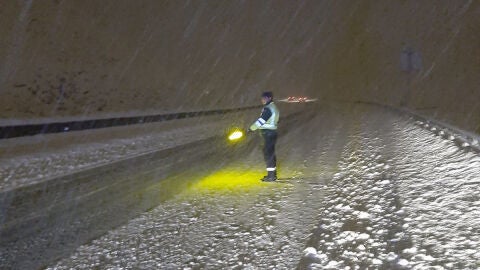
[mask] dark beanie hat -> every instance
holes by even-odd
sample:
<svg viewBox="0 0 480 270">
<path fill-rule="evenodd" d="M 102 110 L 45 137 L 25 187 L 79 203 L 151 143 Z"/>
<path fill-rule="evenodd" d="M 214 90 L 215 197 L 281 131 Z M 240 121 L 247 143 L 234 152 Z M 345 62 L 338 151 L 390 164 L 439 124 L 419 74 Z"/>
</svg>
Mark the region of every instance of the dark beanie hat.
<svg viewBox="0 0 480 270">
<path fill-rule="evenodd" d="M 273 93 L 268 91 L 267 92 L 263 92 L 261 96 L 262 97 L 273 98 Z"/>
</svg>

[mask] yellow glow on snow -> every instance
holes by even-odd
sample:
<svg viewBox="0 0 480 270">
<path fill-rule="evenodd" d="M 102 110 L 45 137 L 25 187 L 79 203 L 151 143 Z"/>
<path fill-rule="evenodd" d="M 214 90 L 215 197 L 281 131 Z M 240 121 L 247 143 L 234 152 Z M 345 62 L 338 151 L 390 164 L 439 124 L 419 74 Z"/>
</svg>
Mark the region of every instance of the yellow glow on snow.
<svg viewBox="0 0 480 270">
<path fill-rule="evenodd" d="M 228 137 L 229 140 L 232 141 L 236 141 L 240 139 L 244 136 L 244 133 L 243 132 L 239 130 L 236 130 L 232 132 Z"/>
<path fill-rule="evenodd" d="M 223 169 L 205 177 L 190 187 L 190 191 L 228 191 L 226 190 L 244 192 L 242 191 L 258 188 L 267 185 L 259 180 L 263 177 L 262 171 L 253 171 L 237 169 Z"/>
</svg>

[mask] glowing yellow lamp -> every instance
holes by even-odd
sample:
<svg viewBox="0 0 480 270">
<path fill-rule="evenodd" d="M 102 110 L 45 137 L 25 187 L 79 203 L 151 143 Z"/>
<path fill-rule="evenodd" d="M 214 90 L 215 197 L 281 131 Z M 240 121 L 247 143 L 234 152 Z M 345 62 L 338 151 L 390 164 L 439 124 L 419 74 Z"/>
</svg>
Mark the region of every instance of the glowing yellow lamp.
<svg viewBox="0 0 480 270">
<path fill-rule="evenodd" d="M 242 138 L 244 135 L 243 131 L 237 130 L 233 131 L 228 137 L 228 139 L 231 141 L 236 141 Z"/>
</svg>

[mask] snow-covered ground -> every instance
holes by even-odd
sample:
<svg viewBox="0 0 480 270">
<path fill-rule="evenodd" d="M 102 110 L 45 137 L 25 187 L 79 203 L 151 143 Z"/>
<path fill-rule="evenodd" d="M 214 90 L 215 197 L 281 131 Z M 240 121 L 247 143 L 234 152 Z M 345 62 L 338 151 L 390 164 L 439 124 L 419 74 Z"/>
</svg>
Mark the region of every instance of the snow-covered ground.
<svg viewBox="0 0 480 270">
<path fill-rule="evenodd" d="M 351 109 L 340 107 L 324 107 L 317 113 L 300 116 L 294 127 L 284 130 L 278 144 L 279 173 L 283 180 L 277 183 L 259 183 L 263 165 L 260 151 L 254 151 L 243 159 L 228 165 L 204 178 L 190 180 L 195 184 L 175 197 L 91 242 L 81 246 L 69 257 L 51 265 L 48 269 L 291 269 L 296 267 L 310 269 L 480 269 L 480 223 L 480 156 L 425 128 L 410 117 L 367 105 L 359 105 Z M 199 126 L 197 132 L 208 132 L 208 126 Z"/>
<path fill-rule="evenodd" d="M 111 139 L 105 139 L 98 142 L 93 141 L 81 143 L 75 143 L 75 137 L 71 137 L 72 143 L 66 147 L 17 156 L 13 158 L 0 158 L 0 190 L 4 190 L 45 181 L 52 178 L 88 168 L 98 166 L 149 152 L 161 150 L 223 134 L 225 128 L 233 122 L 230 118 L 224 118 L 217 116 L 212 117 L 203 117 L 199 120 L 179 120 L 187 122 L 174 128 L 158 131 L 160 126 L 168 124 L 158 123 L 146 124 L 152 126 L 152 130 L 138 136 L 128 136 Z M 8 152 L 10 148 L 15 148 L 17 140 L 28 140 L 29 137 L 5 140 L 0 142 L 0 149 Z M 77 136 L 73 133 L 68 134 L 51 134 L 34 136 L 33 140 L 39 140 L 38 147 L 42 147 L 42 137 L 48 139 L 55 136 Z M 113 128 L 117 134 L 125 129 L 135 129 L 137 126 Z M 90 132 L 104 132 L 100 130 L 94 130 Z M 84 133 L 89 131 L 80 131 Z"/>
<path fill-rule="evenodd" d="M 190 191 L 169 201 L 131 221 L 127 224 L 88 244 L 80 247 L 72 256 L 58 263 L 53 269 L 93 269 L 97 267 L 103 269 L 257 269 L 290 269 L 296 264 L 307 235 L 315 220 L 315 209 L 305 208 L 305 199 L 316 205 L 321 199 L 321 186 L 304 184 L 288 184 L 284 183 L 268 184 L 258 184 L 259 174 L 238 174 L 232 177 L 231 181 L 250 180 L 257 182 L 239 192 L 230 190 L 221 191 L 204 189 Z M 303 197 L 299 198 L 292 195 L 298 192 L 299 188 L 305 189 Z"/>
<path fill-rule="evenodd" d="M 358 119 L 356 130 L 343 150 L 343 156 L 339 163 L 339 172 L 335 174 L 330 185 L 325 205 L 320 209 L 320 224 L 312 239 L 312 244 L 304 252 L 305 267 L 315 269 L 480 269 L 480 263 L 480 214 L 480 157 L 476 154 L 458 146 L 447 138 L 436 135 L 410 119 L 375 116 L 364 116 Z"/>
<path fill-rule="evenodd" d="M 260 151 L 255 151 L 239 161 L 196 181 L 192 187 L 170 200 L 89 244 L 80 247 L 72 256 L 61 261 L 51 269 L 91 269 L 96 267 L 103 269 L 276 269 L 292 269 L 297 264 L 309 235 L 316 224 L 318 207 L 323 203 L 323 184 L 334 172 L 325 168 L 334 166 L 335 162 L 328 159 L 336 154 L 329 151 L 336 149 L 335 131 L 322 137 L 324 140 L 296 146 L 294 152 L 284 148 L 279 150 L 279 154 L 282 158 L 282 176 L 290 178 L 278 183 L 262 183 L 258 180 L 263 176 L 264 166 Z M 297 129 L 279 141 L 284 146 L 289 144 L 288 138 L 300 136 L 306 129 Z M 322 130 L 317 130 L 316 134 L 320 136 Z M 321 167 L 317 165 L 326 163 Z"/>
<path fill-rule="evenodd" d="M 397 147 L 403 149 L 403 155 L 395 157 L 394 163 L 398 173 L 398 188 L 406 214 L 404 227 L 405 232 L 410 235 L 412 242 L 412 247 L 404 252 L 413 268 L 425 269 L 437 265 L 442 266 L 447 269 L 480 269 L 480 156 L 454 144 L 447 138 L 435 135 L 414 125 L 402 125 L 396 124 L 395 128 L 398 134 Z M 416 163 L 415 170 L 410 166 Z"/>
</svg>

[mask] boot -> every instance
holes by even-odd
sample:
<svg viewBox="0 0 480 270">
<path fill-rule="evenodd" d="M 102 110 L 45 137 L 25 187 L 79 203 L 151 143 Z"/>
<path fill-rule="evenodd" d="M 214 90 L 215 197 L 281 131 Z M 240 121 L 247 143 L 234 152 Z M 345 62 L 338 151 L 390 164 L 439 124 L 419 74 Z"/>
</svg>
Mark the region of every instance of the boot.
<svg viewBox="0 0 480 270">
<path fill-rule="evenodd" d="M 267 176 L 264 176 L 262 180 L 264 182 L 272 182 L 277 180 L 277 176 L 276 171 L 268 171 L 268 172 Z"/>
</svg>

